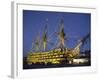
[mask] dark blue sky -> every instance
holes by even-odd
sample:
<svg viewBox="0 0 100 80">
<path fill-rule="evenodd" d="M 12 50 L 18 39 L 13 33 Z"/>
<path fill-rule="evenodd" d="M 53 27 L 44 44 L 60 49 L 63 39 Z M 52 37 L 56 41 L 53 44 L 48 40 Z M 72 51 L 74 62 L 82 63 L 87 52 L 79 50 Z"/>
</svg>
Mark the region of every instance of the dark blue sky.
<svg viewBox="0 0 100 80">
<path fill-rule="evenodd" d="M 47 23 L 48 27 L 48 35 L 50 39 L 50 41 L 56 43 L 57 37 L 57 35 L 52 33 L 54 33 L 58 31 L 59 29 L 59 25 L 62 18 L 64 22 L 64 30 L 66 34 L 67 37 L 68 35 L 68 40 L 66 42 L 66 47 L 71 48 L 75 47 L 77 45 L 77 41 L 81 38 L 83 37 L 90 32 L 91 24 L 91 14 L 87 13 L 77 13 L 61 12 L 39 11 L 23 10 L 23 53 L 25 57 L 31 49 L 32 45 L 32 41 L 35 39 L 38 34 L 42 34 L 45 26 Z M 90 49 L 90 41 L 88 41 L 83 47 L 83 49 Z M 52 48 L 52 46 L 48 45 L 48 48 Z M 53 34 L 53 36 L 49 36 L 51 35 Z"/>
</svg>

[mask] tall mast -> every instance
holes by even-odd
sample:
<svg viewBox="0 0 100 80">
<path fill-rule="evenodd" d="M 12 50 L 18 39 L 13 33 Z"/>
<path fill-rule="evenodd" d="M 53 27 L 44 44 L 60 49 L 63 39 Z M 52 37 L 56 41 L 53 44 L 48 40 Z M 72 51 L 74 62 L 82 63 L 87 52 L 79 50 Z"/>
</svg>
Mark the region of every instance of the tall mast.
<svg viewBox="0 0 100 80">
<path fill-rule="evenodd" d="M 47 39 L 48 41 L 47 37 L 48 39 L 47 32 L 47 26 L 46 24 L 45 29 L 43 33 L 42 39 L 43 47 L 44 52 L 45 51 L 47 46 Z"/>
<path fill-rule="evenodd" d="M 38 33 L 38 35 L 35 42 L 36 47 L 36 51 L 39 51 L 40 47 L 40 35 Z"/>
<path fill-rule="evenodd" d="M 64 31 L 64 23 L 63 19 L 61 19 L 60 26 L 60 31 L 58 33 L 59 40 L 58 47 L 64 48 L 65 46 L 65 37 L 66 35 Z"/>
<path fill-rule="evenodd" d="M 44 30 L 42 37 L 43 50 L 45 51 L 47 47 L 48 37 L 47 33 L 48 34 L 47 28 L 48 24 L 47 26 L 48 17 L 46 20 L 46 24 Z"/>
</svg>

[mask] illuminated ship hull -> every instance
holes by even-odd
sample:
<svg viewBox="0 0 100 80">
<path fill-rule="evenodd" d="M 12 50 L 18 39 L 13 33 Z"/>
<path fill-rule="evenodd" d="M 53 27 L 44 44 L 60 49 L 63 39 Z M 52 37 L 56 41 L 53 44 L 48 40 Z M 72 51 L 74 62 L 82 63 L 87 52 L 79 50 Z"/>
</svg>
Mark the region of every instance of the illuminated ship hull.
<svg viewBox="0 0 100 80">
<path fill-rule="evenodd" d="M 80 52 L 78 51 L 75 53 L 73 53 L 74 48 L 73 50 L 67 50 L 67 49 L 64 51 L 59 50 L 61 49 L 56 49 L 54 50 L 53 50 L 45 52 L 34 52 L 29 54 L 27 58 L 27 63 L 28 65 L 35 64 L 46 64 L 44 65 L 49 64 L 64 64 L 62 63 L 67 64 L 78 64 L 83 63 L 81 64 L 89 62 L 89 59 L 85 57 L 86 58 L 79 58 Z"/>
<path fill-rule="evenodd" d="M 53 50 L 45 52 L 35 52 L 28 55 L 27 59 L 27 63 L 30 64 L 37 64 L 35 63 L 44 64 L 49 64 L 47 63 L 52 64 L 59 64 L 66 61 L 67 61 L 67 51 L 61 52 L 60 49 L 57 49 Z M 66 63 L 67 63 L 68 62 L 66 62 Z"/>
</svg>

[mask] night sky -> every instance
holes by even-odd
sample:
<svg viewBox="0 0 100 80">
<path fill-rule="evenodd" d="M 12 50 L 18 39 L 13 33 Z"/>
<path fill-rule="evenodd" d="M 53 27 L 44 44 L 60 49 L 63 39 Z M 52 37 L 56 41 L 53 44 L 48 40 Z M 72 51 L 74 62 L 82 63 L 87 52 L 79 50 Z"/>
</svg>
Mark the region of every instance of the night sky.
<svg viewBox="0 0 100 80">
<path fill-rule="evenodd" d="M 43 33 L 45 25 L 47 24 L 48 34 L 48 38 L 49 38 L 51 42 L 55 43 L 55 45 L 53 46 L 48 43 L 47 47 L 49 48 L 47 49 L 51 49 L 54 48 L 57 43 L 57 41 L 60 41 L 56 38 L 58 37 L 56 33 L 55 35 L 55 32 L 58 32 L 60 27 L 59 27 L 61 19 L 63 19 L 64 23 L 64 30 L 66 34 L 67 39 L 68 38 L 65 42 L 67 48 L 74 48 L 77 44 L 79 39 L 83 38 L 85 36 L 92 31 L 90 31 L 91 25 L 91 14 L 87 13 L 78 13 L 62 12 L 57 12 L 43 11 L 23 10 L 23 55 L 26 56 L 30 51 L 32 47 L 32 43 L 36 38 L 36 37 L 39 33 L 41 37 L 42 36 L 41 34 Z M 90 48 L 90 42 L 92 41 L 88 40 L 86 44 L 84 46 L 83 45 L 81 50 L 89 50 Z"/>
</svg>

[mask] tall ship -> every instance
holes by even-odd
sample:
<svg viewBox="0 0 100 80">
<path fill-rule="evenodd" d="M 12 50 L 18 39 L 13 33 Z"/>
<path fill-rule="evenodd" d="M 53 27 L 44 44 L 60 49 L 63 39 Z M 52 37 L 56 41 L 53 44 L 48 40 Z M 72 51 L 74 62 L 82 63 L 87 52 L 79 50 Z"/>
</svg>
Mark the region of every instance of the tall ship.
<svg viewBox="0 0 100 80">
<path fill-rule="evenodd" d="M 42 37 L 40 37 L 40 34 L 37 34 L 37 36 L 35 40 L 33 41 L 32 45 L 33 45 L 31 50 L 28 54 L 26 60 L 27 65 L 31 65 L 38 64 L 46 65 L 51 64 L 51 65 L 56 64 L 68 64 L 66 65 L 73 64 L 83 64 L 88 63 L 90 62 L 90 58 L 84 53 L 85 54 L 81 54 L 81 50 L 80 49 L 81 47 L 89 37 L 91 35 L 89 34 L 88 34 L 79 40 L 77 41 L 79 42 L 77 42 L 75 47 L 70 49 L 71 48 L 66 47 L 65 42 L 67 39 L 66 34 L 64 30 L 64 23 L 63 19 L 61 19 L 60 24 L 59 30 L 56 32 L 53 33 L 56 34 L 58 39 L 56 46 L 55 46 L 53 42 L 50 41 L 48 37 L 48 25 L 46 24 L 44 28 L 44 30 L 42 34 Z M 47 45 L 49 44 L 53 46 L 51 50 L 50 48 L 49 51 Z"/>
</svg>

